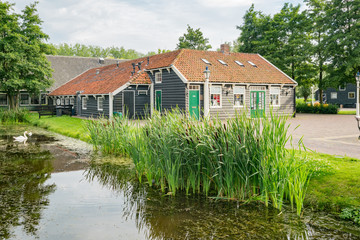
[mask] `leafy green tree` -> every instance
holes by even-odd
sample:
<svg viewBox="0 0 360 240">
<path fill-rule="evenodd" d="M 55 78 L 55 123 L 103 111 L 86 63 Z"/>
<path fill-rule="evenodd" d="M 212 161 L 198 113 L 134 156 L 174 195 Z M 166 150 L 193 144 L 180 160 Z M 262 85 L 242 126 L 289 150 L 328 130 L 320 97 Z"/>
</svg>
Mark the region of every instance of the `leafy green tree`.
<svg viewBox="0 0 360 240">
<path fill-rule="evenodd" d="M 50 64 L 46 58 L 44 53 L 51 53 L 51 47 L 44 42 L 49 36 L 43 33 L 40 26 L 42 22 L 37 13 L 36 6 L 37 2 L 25 7 L 21 14 L 17 14 L 13 12 L 13 4 L 5 2 L 0 2 L 0 90 L 6 92 L 9 98 L 10 104 L 10 109 L 18 108 L 18 97 L 20 90 L 26 90 L 32 93 L 36 94 L 52 85 L 51 74 L 52 70 Z"/>
<path fill-rule="evenodd" d="M 204 38 L 203 34 L 200 30 L 200 28 L 196 29 L 195 30 L 188 25 L 187 26 L 187 32 L 183 36 L 179 37 L 179 42 L 177 45 L 177 49 L 181 49 L 183 48 L 190 49 L 203 50 L 207 50 L 211 48 L 212 47 L 209 43 L 209 42 L 208 38 Z"/>
<path fill-rule="evenodd" d="M 360 1 L 356 0 L 331 0 L 326 2 L 327 3 L 325 8 L 326 14 L 326 18 L 329 29 L 325 39 L 326 43 L 326 47 L 325 49 L 330 59 L 330 63 L 328 69 L 327 81 L 332 83 L 333 86 L 338 86 L 345 83 L 355 81 L 356 72 L 360 71 Z"/>
</svg>

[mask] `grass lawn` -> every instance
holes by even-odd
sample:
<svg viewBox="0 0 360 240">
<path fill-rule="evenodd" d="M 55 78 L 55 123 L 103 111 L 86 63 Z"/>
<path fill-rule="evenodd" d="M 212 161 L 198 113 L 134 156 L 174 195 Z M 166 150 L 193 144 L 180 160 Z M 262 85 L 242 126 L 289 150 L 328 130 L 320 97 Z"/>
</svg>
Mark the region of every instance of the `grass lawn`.
<svg viewBox="0 0 360 240">
<path fill-rule="evenodd" d="M 360 160 L 347 157 L 340 158 L 332 155 L 318 153 L 308 152 L 308 157 L 312 159 L 316 162 L 320 162 L 325 166 L 323 169 L 323 173 L 313 177 L 310 183 L 305 200 L 306 207 L 311 207 L 315 209 L 331 211 L 336 212 L 340 212 L 343 207 L 354 206 L 360 207 Z M 63 135 L 89 142 L 89 138 L 86 131 L 83 126 L 85 120 L 67 116 L 57 117 L 45 116 L 38 120 L 38 114 L 32 112 L 31 115 L 30 120 L 32 124 Z"/>
<path fill-rule="evenodd" d="M 89 140 L 88 134 L 84 128 L 83 121 L 87 121 L 87 120 L 66 116 L 57 117 L 47 116 L 43 116 L 39 119 L 37 113 L 30 113 L 30 123 L 33 125 L 44 128 L 57 133 L 70 137 L 75 138 L 88 142 Z"/>
<path fill-rule="evenodd" d="M 343 115 L 356 115 L 356 110 L 340 110 L 338 113 L 338 114 Z"/>
</svg>

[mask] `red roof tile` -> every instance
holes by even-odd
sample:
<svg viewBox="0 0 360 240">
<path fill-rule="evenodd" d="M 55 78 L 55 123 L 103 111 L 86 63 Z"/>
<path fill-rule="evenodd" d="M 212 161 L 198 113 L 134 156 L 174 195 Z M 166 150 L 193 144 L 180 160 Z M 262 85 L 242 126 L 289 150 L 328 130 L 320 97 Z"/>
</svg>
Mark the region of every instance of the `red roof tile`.
<svg viewBox="0 0 360 240">
<path fill-rule="evenodd" d="M 251 83 L 282 84 L 296 84 L 292 80 L 258 54 L 236 53 L 224 54 L 220 52 L 183 49 L 149 57 L 149 65 L 146 57 L 119 63 L 119 67 L 115 64 L 99 68 L 90 69 L 82 74 L 53 91 L 50 95 L 75 95 L 77 91 L 83 91 L 82 94 L 107 94 L 114 91 L 129 82 L 133 84 L 151 84 L 150 78 L 144 69 L 148 70 L 166 67 L 175 66 L 189 82 L 204 82 L 204 76 L 203 72 L 207 64 L 200 59 L 204 58 L 210 62 L 209 68 L 211 72 L 210 78 L 210 82 Z M 135 74 L 132 75 L 133 68 L 132 63 L 136 64 L 141 62 L 141 70 L 136 67 Z M 244 67 L 240 66 L 235 62 L 236 60 L 244 64 Z M 253 62 L 258 67 L 253 67 L 248 61 Z M 221 64 L 218 60 L 224 61 L 226 65 Z"/>
</svg>

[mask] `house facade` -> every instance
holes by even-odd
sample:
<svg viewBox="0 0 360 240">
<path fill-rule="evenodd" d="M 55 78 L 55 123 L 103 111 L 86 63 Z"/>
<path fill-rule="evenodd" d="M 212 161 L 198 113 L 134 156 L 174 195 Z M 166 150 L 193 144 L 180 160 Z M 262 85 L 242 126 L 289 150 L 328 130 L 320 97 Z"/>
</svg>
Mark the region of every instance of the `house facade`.
<svg viewBox="0 0 360 240">
<path fill-rule="evenodd" d="M 129 61 L 89 70 L 51 92 L 49 96 L 58 102 L 73 101 L 77 115 L 88 117 L 96 117 L 102 115 L 112 117 L 114 113 L 126 113 L 130 118 L 142 117 L 152 113 L 153 109 L 163 112 L 177 107 L 186 113 L 198 119 L 208 113 L 210 117 L 217 117 L 221 118 L 234 117 L 236 113 L 245 112 L 250 116 L 268 114 L 271 109 L 278 114 L 291 115 L 295 112 L 295 89 L 297 83 L 261 56 L 257 54 L 237 53 L 230 53 L 227 45 L 222 45 L 222 52 L 183 49 Z M 209 79 L 205 79 L 204 71 L 207 67 L 211 73 Z"/>
<path fill-rule="evenodd" d="M 42 92 L 38 95 L 31 94 L 26 91 L 20 91 L 19 98 L 19 106 L 31 110 L 37 110 L 39 106 L 44 105 L 56 105 L 56 103 L 53 99 L 48 97 L 48 93 L 56 89 L 75 77 L 81 74 L 87 70 L 97 67 L 101 67 L 106 66 L 111 64 L 115 64 L 119 61 L 122 62 L 127 60 L 110 59 L 96 58 L 85 57 L 63 56 L 59 56 L 47 55 L 46 58 L 51 64 L 53 70 L 52 77 L 54 81 L 53 85 L 49 88 Z M 9 108 L 9 102 L 8 97 L 6 93 L 0 91 L 0 108 Z M 72 99 L 69 99 L 68 105 L 70 104 L 70 100 L 73 101 Z M 62 104 L 65 105 L 65 100 Z"/>
<path fill-rule="evenodd" d="M 336 89 L 337 88 L 328 88 L 324 91 L 323 92 L 323 99 L 324 99 L 326 103 L 332 104 L 336 104 L 345 108 L 356 108 L 356 84 L 348 83 L 346 85 L 340 86 Z M 316 93 L 316 100 L 318 100 L 319 99 L 318 94 L 319 96 L 318 90 Z"/>
</svg>

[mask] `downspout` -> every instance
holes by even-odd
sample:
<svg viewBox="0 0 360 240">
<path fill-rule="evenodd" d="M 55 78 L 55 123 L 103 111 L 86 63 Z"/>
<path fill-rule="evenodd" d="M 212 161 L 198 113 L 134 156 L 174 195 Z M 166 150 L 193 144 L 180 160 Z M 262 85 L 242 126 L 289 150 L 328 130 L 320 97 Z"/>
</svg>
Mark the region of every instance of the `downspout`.
<svg viewBox="0 0 360 240">
<path fill-rule="evenodd" d="M 113 94 L 111 91 L 109 94 L 109 119 L 111 120 L 113 117 Z"/>
<path fill-rule="evenodd" d="M 152 82 L 150 86 L 150 117 L 152 117 L 154 109 L 154 83 Z"/>
</svg>

